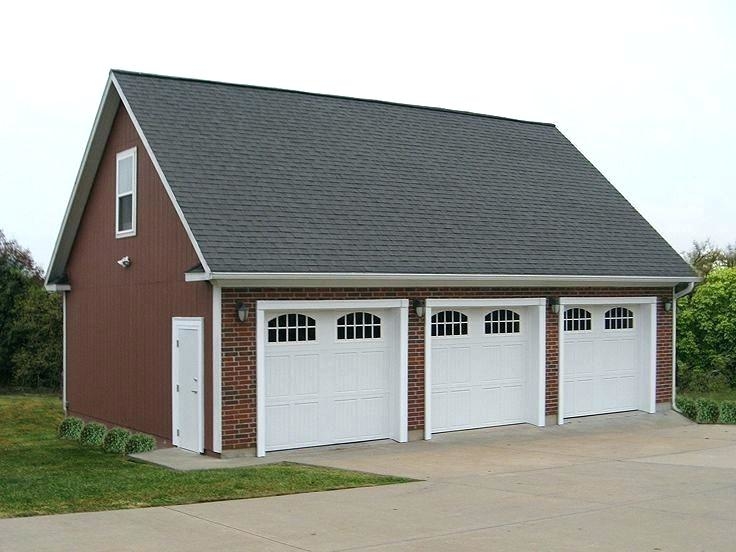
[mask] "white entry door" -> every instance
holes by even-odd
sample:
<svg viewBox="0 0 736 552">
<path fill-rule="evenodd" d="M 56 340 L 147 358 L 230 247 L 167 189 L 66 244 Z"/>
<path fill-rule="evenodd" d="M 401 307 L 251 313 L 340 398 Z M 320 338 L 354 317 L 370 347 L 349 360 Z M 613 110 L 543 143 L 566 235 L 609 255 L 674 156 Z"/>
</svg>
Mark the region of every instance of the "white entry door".
<svg viewBox="0 0 736 552">
<path fill-rule="evenodd" d="M 572 417 L 649 408 L 646 384 L 648 371 L 648 347 L 643 338 L 648 324 L 639 305 L 577 305 L 567 307 L 564 312 L 562 333 L 564 341 L 564 417 Z"/>
<path fill-rule="evenodd" d="M 295 311 L 267 314 L 265 322 L 265 447 L 267 451 L 388 438 L 391 434 L 397 407 L 397 386 L 399 371 L 396 340 L 397 330 L 395 314 L 389 309 L 362 309 L 357 311 Z"/>
<path fill-rule="evenodd" d="M 432 312 L 430 323 L 432 339 L 431 352 L 432 387 L 431 393 L 431 423 L 433 432 L 440 432 L 518 423 L 530 421 L 529 410 L 537 405 L 529 403 L 536 386 L 531 385 L 530 376 L 538 359 L 530 344 L 537 341 L 530 339 L 536 329 L 526 307 L 504 307 L 475 309 L 438 309 Z"/>
<path fill-rule="evenodd" d="M 204 411 L 203 398 L 203 340 L 204 334 L 202 318 L 174 318 L 172 325 L 172 385 L 173 398 L 172 402 L 173 444 L 185 449 L 196 452 L 204 452 L 203 434 L 204 424 L 203 417 Z"/>
</svg>

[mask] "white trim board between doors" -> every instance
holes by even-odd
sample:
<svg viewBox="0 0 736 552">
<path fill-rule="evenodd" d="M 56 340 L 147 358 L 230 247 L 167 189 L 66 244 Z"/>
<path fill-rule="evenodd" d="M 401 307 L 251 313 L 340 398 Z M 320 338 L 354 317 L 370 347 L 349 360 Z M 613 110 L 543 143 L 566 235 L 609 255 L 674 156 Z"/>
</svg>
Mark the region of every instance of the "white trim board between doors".
<svg viewBox="0 0 736 552">
<path fill-rule="evenodd" d="M 405 443 L 408 439 L 408 313 L 409 303 L 408 299 L 376 300 L 264 300 L 256 302 L 256 450 L 256 456 L 263 457 L 266 453 L 266 391 L 265 387 L 266 377 L 266 314 L 270 312 L 375 309 L 398 309 L 399 337 L 398 349 L 399 375 L 397 387 L 399 406 L 394 440 Z"/>
<path fill-rule="evenodd" d="M 433 309 L 456 308 L 471 308 L 528 307 L 530 319 L 536 321 L 537 347 L 536 361 L 537 369 L 537 386 L 536 393 L 538 398 L 535 418 L 529 421 L 540 427 L 545 426 L 546 368 L 546 298 L 479 298 L 467 299 L 438 298 L 425 300 L 424 324 L 425 348 L 425 366 L 424 383 L 425 387 L 424 434 L 424 440 L 430 440 L 432 436 L 432 350 L 431 321 Z"/>
</svg>

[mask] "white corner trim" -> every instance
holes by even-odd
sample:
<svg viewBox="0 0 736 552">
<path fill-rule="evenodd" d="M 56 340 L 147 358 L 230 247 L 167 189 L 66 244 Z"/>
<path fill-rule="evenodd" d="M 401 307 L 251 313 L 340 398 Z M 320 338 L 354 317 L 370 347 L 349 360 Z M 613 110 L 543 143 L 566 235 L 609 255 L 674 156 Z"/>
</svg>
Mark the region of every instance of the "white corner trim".
<svg viewBox="0 0 736 552">
<path fill-rule="evenodd" d="M 656 304 L 658 298 L 654 296 L 650 296 L 648 297 L 560 297 L 559 302 L 561 306 L 566 305 L 617 305 L 650 304 Z"/>
<path fill-rule="evenodd" d="M 464 299 L 440 298 L 438 299 L 426 299 L 426 306 L 437 307 L 509 307 L 538 306 L 545 306 L 547 302 L 547 298 L 506 298 L 482 299 L 484 298 Z"/>
<path fill-rule="evenodd" d="M 221 326 L 221 288 L 216 285 L 212 287 L 212 298 L 213 302 L 212 309 L 212 406 L 213 410 L 212 414 L 213 426 L 212 430 L 213 440 L 213 452 L 222 453 L 222 368 L 221 345 L 222 341 Z"/>
<path fill-rule="evenodd" d="M 274 301 L 266 300 L 257 301 L 257 309 L 264 311 L 275 311 L 288 309 L 295 310 L 344 310 L 368 308 L 378 309 L 387 308 L 408 308 L 409 304 L 408 299 L 399 299 L 371 300 L 278 300 Z"/>
<path fill-rule="evenodd" d="M 62 352 L 62 364 L 63 368 L 62 373 L 62 395 L 64 413 L 66 416 L 68 412 L 67 399 L 67 294 L 65 290 L 62 294 L 62 306 L 63 328 L 62 335 L 63 333 Z"/>
<path fill-rule="evenodd" d="M 560 307 L 558 315 L 558 372 L 557 376 L 558 388 L 558 425 L 564 425 L 564 358 L 565 352 L 563 327 L 564 329 L 564 303 L 560 299 Z"/>
<path fill-rule="evenodd" d="M 256 457 L 264 457 L 266 452 L 265 434 L 266 436 L 265 425 L 266 421 L 265 414 L 265 321 L 264 311 L 258 307 L 256 314 Z"/>
<path fill-rule="evenodd" d="M 400 408 L 399 419 L 399 430 L 398 441 L 403 443 L 408 441 L 408 329 L 409 311 L 408 304 L 400 306 L 399 325 L 400 342 L 399 359 L 399 368 L 400 372 L 399 393 Z"/>
<path fill-rule="evenodd" d="M 657 304 L 655 302 L 650 304 L 650 351 L 649 365 L 650 379 L 649 383 L 650 387 L 649 413 L 656 413 L 656 384 L 657 362 L 657 328 L 658 324 L 657 315 Z"/>
<path fill-rule="evenodd" d="M 537 426 L 544 427 L 546 422 L 546 355 L 547 351 L 546 334 L 546 305 L 539 304 L 537 308 L 538 312 L 538 330 L 539 334 L 538 361 L 539 376 L 538 391 L 539 397 Z"/>
<path fill-rule="evenodd" d="M 432 436 L 431 401 L 432 379 L 431 357 L 432 353 L 431 327 L 432 307 L 425 304 L 424 321 L 424 392 L 424 440 L 431 440 Z"/>
<path fill-rule="evenodd" d="M 183 226 L 198 257 L 199 261 L 205 272 L 210 272 L 209 267 L 176 198 L 160 165 L 122 89 L 114 74 L 111 73 L 110 78 L 145 148 L 151 160 Z"/>
</svg>

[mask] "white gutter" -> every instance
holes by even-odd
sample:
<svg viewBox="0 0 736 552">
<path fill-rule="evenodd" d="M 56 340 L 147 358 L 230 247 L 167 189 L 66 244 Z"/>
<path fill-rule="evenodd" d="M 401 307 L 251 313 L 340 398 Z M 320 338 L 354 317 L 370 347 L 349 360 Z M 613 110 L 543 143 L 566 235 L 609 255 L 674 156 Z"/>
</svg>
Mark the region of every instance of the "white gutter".
<svg viewBox="0 0 736 552">
<path fill-rule="evenodd" d="M 643 285 L 648 286 L 666 285 L 670 286 L 684 282 L 697 282 L 699 278 L 636 276 L 538 275 L 496 274 L 483 274 L 369 273 L 348 272 L 342 273 L 314 272 L 257 272 L 247 273 L 225 272 L 206 272 L 188 273 L 184 276 L 187 282 L 208 281 L 215 281 L 235 287 L 287 285 L 296 281 L 303 285 L 306 282 L 315 285 L 328 285 L 333 282 L 344 285 L 349 282 L 359 285 L 393 285 L 398 282 L 403 285 L 422 284 L 463 284 L 478 285 L 496 284 L 517 285 L 521 283 L 576 286 L 583 285 L 616 284 L 623 286 Z"/>
<path fill-rule="evenodd" d="M 676 407 L 676 367 L 677 349 L 676 344 L 677 330 L 676 326 L 677 322 L 677 300 L 689 294 L 693 291 L 696 282 L 690 281 L 684 289 L 679 292 L 675 292 L 673 287 L 672 325 L 672 407 L 675 411 L 680 412 Z"/>
</svg>

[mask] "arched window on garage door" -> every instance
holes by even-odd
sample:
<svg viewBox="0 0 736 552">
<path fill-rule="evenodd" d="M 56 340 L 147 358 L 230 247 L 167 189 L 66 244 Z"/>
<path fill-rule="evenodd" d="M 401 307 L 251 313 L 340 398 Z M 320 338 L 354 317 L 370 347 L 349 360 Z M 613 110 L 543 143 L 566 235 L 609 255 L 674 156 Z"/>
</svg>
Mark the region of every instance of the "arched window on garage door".
<svg viewBox="0 0 736 552">
<path fill-rule="evenodd" d="M 592 317 L 590 312 L 583 308 L 576 308 L 568 308 L 564 314 L 564 331 L 568 332 L 573 331 L 590 331 L 592 328 Z"/>
<path fill-rule="evenodd" d="M 604 316 L 604 326 L 606 330 L 613 330 L 632 329 L 634 326 L 634 314 L 630 309 L 623 307 L 614 307 L 607 311 Z"/>
<path fill-rule="evenodd" d="M 431 317 L 431 336 L 455 336 L 468 334 L 468 316 L 460 312 L 447 310 L 438 312 Z"/>
<path fill-rule="evenodd" d="M 344 315 L 337 319 L 337 340 L 378 339 L 381 337 L 381 318 L 367 312 L 355 312 Z"/>
<path fill-rule="evenodd" d="M 268 325 L 268 343 L 316 341 L 316 324 L 315 319 L 304 314 L 292 313 L 280 315 L 269 320 Z"/>
<path fill-rule="evenodd" d="M 520 315 L 514 311 L 506 309 L 499 309 L 488 313 L 485 317 L 485 334 L 509 334 L 520 333 Z"/>
</svg>

